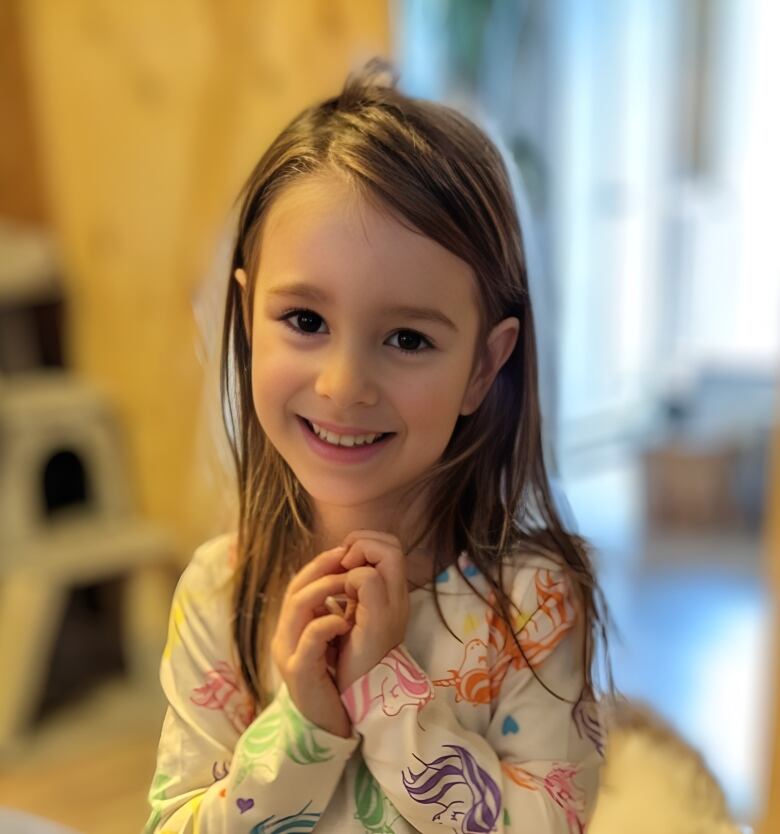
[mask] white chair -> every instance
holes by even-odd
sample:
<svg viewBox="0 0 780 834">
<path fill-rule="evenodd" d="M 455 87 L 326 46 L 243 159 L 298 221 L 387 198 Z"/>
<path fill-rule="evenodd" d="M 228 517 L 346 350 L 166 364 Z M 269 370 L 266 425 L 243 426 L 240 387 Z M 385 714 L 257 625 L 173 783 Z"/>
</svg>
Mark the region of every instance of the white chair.
<svg viewBox="0 0 780 834">
<path fill-rule="evenodd" d="M 4 684 L 0 691 L 0 753 L 21 742 L 45 685 L 47 666 L 62 621 L 71 588 L 120 575 L 125 577 L 122 619 L 123 647 L 131 676 L 155 680 L 166 633 L 166 618 L 175 579 L 175 544 L 167 531 L 134 515 L 128 487 L 130 470 L 125 460 L 119 425 L 107 402 L 98 391 L 65 370 L 42 370 L 0 378 L 0 666 L 4 671 Z M 56 496 L 54 462 L 64 456 L 70 463 L 68 482 L 83 481 L 83 499 L 60 507 L 48 506 Z"/>
</svg>

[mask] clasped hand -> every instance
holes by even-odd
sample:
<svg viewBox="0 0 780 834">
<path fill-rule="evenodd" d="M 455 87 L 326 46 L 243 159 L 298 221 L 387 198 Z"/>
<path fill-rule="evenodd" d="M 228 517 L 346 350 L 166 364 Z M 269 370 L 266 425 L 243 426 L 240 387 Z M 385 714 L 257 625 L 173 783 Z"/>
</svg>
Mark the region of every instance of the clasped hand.
<svg viewBox="0 0 780 834">
<path fill-rule="evenodd" d="M 392 534 L 368 530 L 357 530 L 348 534 L 341 544 L 348 549 L 339 565 L 347 571 L 343 593 L 355 602 L 352 628 L 337 638 L 337 656 L 335 664 L 335 679 L 339 692 L 343 693 L 352 683 L 372 668 L 393 648 L 404 640 L 409 616 L 409 598 L 406 575 L 406 562 L 398 538 Z"/>
</svg>

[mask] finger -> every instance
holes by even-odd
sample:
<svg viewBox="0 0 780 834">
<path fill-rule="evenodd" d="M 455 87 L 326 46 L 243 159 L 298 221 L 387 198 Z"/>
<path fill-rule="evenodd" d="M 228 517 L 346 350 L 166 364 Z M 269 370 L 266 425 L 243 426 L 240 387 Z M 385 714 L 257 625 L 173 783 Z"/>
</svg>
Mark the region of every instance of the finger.
<svg viewBox="0 0 780 834">
<path fill-rule="evenodd" d="M 328 595 L 324 601 L 324 605 L 330 613 L 340 616 L 345 616 L 345 606 L 351 600 L 345 595 Z"/>
<path fill-rule="evenodd" d="M 277 627 L 278 641 L 282 651 L 290 654 L 295 651 L 304 630 L 311 621 L 320 618 L 317 611 L 323 609 L 326 596 L 343 593 L 347 573 L 326 575 L 317 579 L 305 587 L 287 596 L 280 612 Z"/>
<path fill-rule="evenodd" d="M 295 574 L 288 584 L 286 593 L 292 593 L 309 584 L 320 576 L 336 572 L 340 561 L 346 552 L 342 545 L 325 551 L 316 556 Z"/>
<path fill-rule="evenodd" d="M 360 529 L 352 531 L 342 540 L 342 544 L 346 547 L 348 551 L 352 544 L 361 539 L 377 541 L 391 546 L 395 545 L 401 550 L 401 544 L 398 538 L 393 534 L 381 531 Z M 356 567 L 363 563 L 356 559 L 355 563 L 350 563 L 347 567 Z"/>
<path fill-rule="evenodd" d="M 370 538 L 361 538 L 353 540 L 344 556 L 342 558 L 340 564 L 344 567 L 348 569 L 360 566 L 369 562 L 367 555 L 369 549 L 374 550 L 377 548 L 389 551 L 397 548 L 396 545 L 384 539 Z"/>
<path fill-rule="evenodd" d="M 370 565 L 376 568 L 386 583 L 389 604 L 395 605 L 402 605 L 408 593 L 406 563 L 405 556 L 398 548 L 393 545 L 363 539 L 356 542 L 348 553 L 341 561 L 342 566 L 351 570 L 363 564 Z"/>
<path fill-rule="evenodd" d="M 323 613 L 332 613 L 342 617 L 347 620 L 353 619 L 356 606 L 356 600 L 344 594 L 326 597 L 325 602 L 325 607 L 328 611 Z"/>
<path fill-rule="evenodd" d="M 308 669 L 320 662 L 327 657 L 328 645 L 330 641 L 346 633 L 352 626 L 343 619 L 335 615 L 328 615 L 314 620 L 307 625 L 295 650 L 290 659 L 291 666 L 295 669 Z"/>
<path fill-rule="evenodd" d="M 346 576 L 345 585 L 345 592 L 352 598 L 357 600 L 358 606 L 363 606 L 369 610 L 374 611 L 385 609 L 389 604 L 385 581 L 375 568 L 363 567 L 351 570 Z"/>
<path fill-rule="evenodd" d="M 400 541 L 396 535 L 383 531 L 379 531 L 364 529 L 359 529 L 349 532 L 342 541 L 342 545 L 347 546 L 359 538 L 371 538 L 380 541 L 384 541 L 389 544 L 397 544 L 400 550 L 401 546 Z"/>
</svg>

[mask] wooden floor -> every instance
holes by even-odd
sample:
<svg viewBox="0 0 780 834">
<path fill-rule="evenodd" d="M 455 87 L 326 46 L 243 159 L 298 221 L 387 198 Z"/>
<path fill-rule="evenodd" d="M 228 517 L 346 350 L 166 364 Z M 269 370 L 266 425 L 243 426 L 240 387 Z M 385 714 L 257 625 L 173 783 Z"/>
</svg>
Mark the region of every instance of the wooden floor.
<svg viewBox="0 0 780 834">
<path fill-rule="evenodd" d="M 101 685 L 75 705 L 64 706 L 44 720 L 13 760 L 0 762 L 0 805 L 24 811 L 65 825 L 82 834 L 139 834 L 148 815 L 146 796 L 154 771 L 156 750 L 164 712 L 164 699 L 158 688 L 141 691 L 119 679 Z"/>
<path fill-rule="evenodd" d="M 724 790 L 732 813 L 740 823 L 750 827 L 765 813 L 767 756 L 764 740 L 770 731 L 766 672 L 771 654 L 768 640 L 771 599 L 762 567 L 761 540 L 756 534 L 699 531 L 695 533 L 647 533 L 643 517 L 642 470 L 637 460 L 625 459 L 604 466 L 598 471 L 565 480 L 564 488 L 581 533 L 598 547 L 599 579 L 624 642 L 611 640 L 616 685 L 626 696 L 640 698 L 656 709 L 701 753 Z"/>
</svg>

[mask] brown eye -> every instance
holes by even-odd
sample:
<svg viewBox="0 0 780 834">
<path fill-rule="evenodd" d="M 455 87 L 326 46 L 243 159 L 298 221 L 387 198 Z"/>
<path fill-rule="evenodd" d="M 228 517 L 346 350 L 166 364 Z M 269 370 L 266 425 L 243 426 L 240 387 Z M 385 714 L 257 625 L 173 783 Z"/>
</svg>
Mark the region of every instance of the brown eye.
<svg viewBox="0 0 780 834">
<path fill-rule="evenodd" d="M 311 324 L 312 320 L 317 321 L 317 320 L 322 321 L 321 317 L 312 311 L 304 310 L 299 311 L 295 311 L 284 317 L 285 322 L 290 318 L 298 318 L 302 323 L 301 325 L 303 332 L 312 335 L 319 329 L 316 326 L 311 332 L 308 328 Z M 303 322 L 308 322 L 308 324 L 304 324 Z"/>
<path fill-rule="evenodd" d="M 312 310 L 297 308 L 284 312 L 279 319 L 287 328 L 300 335 L 307 336 L 324 335 L 317 332 L 318 327 L 317 322 L 323 322 L 322 317 Z M 410 349 L 407 342 L 407 347 L 398 346 L 397 350 L 404 354 L 411 355 L 416 355 L 436 349 L 434 344 L 429 338 L 414 330 L 404 329 L 395 332 L 392 337 L 401 336 L 407 341 L 411 336 L 412 345 L 418 344 L 421 339 L 427 346 L 420 349 Z M 296 318 L 300 320 L 300 328 L 293 325 L 289 321 Z M 314 330 L 308 330 L 307 327 L 312 325 L 312 319 L 315 326 Z"/>
</svg>

